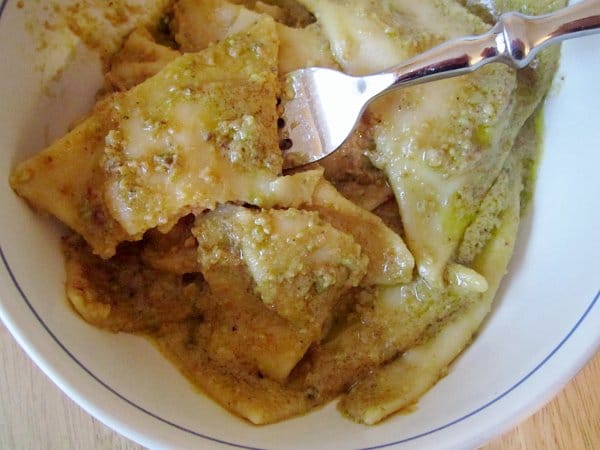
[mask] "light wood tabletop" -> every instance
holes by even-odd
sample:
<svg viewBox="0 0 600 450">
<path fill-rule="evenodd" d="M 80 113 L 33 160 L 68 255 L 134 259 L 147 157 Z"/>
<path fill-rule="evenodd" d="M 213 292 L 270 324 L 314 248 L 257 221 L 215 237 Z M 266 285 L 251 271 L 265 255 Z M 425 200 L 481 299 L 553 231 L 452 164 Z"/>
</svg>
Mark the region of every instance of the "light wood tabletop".
<svg viewBox="0 0 600 450">
<path fill-rule="evenodd" d="M 67 397 L 38 369 L 18 346 L 4 326 L 0 324 L 0 449 L 35 449 L 138 450 L 143 448 L 111 430 L 85 412 Z M 523 450 L 527 449 L 562 450 L 600 450 L 600 351 L 553 401 L 513 430 L 483 447 L 484 450 Z"/>
</svg>

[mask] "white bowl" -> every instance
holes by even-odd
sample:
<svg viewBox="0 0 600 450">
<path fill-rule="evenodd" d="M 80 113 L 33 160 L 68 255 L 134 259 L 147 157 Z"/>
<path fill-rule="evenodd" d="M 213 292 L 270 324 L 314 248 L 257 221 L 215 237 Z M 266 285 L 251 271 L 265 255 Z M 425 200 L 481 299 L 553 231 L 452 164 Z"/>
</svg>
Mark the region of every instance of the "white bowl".
<svg viewBox="0 0 600 450">
<path fill-rule="evenodd" d="M 439 448 L 472 448 L 503 432 L 534 411 L 559 390 L 600 346 L 600 184 L 597 179 L 600 168 L 598 109 L 600 97 L 596 82 L 600 73 L 600 37 L 587 37 L 564 45 L 562 64 L 545 111 L 545 147 L 534 203 L 521 228 L 516 253 L 493 312 L 477 339 L 453 366 L 449 374 L 422 398 L 415 413 L 399 415 L 374 428 L 357 425 L 341 417 L 333 404 L 306 416 L 265 427 L 254 427 L 230 415 L 206 397 L 193 390 L 188 383 L 146 340 L 125 334 L 114 335 L 85 324 L 68 306 L 63 290 L 63 263 L 59 247 L 60 225 L 35 213 L 7 187 L 10 168 L 65 131 L 69 123 L 90 107 L 100 81 L 97 64 L 91 64 L 82 46 L 70 53 L 63 51 L 62 58 L 88 61 L 67 65 L 56 82 L 43 82 L 63 60 L 48 62 L 43 71 L 35 67 L 34 39 L 25 30 L 25 15 L 14 0 L 0 3 L 0 150 L 0 177 L 5 188 L 0 191 L 0 317 L 31 358 L 65 392 L 92 415 L 129 438 L 149 447 L 210 448 L 225 445 L 246 448 L 335 448 L 396 447 L 404 449 Z"/>
</svg>

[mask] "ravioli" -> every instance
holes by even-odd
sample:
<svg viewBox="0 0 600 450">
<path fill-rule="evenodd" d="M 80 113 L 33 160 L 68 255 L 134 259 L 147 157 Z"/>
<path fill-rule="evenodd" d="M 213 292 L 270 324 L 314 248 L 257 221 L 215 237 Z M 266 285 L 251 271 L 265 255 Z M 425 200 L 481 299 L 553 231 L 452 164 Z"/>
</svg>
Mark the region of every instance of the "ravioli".
<svg viewBox="0 0 600 450">
<path fill-rule="evenodd" d="M 211 43 L 217 42 L 245 29 L 253 22 L 264 16 L 273 14 L 273 9 L 257 7 L 261 2 L 255 4 L 255 11 L 242 4 L 237 4 L 224 0 L 181 0 L 176 3 L 174 10 L 174 36 L 184 52 L 193 52 L 203 49 Z M 337 67 L 329 50 L 328 42 L 322 34 L 320 25 L 316 23 L 300 28 L 292 27 L 285 23 L 276 23 L 276 30 L 280 43 L 278 59 L 278 67 L 281 74 L 307 66 Z M 301 10 L 296 3 L 290 0 L 289 4 L 295 4 L 295 17 L 302 16 Z M 202 27 L 197 27 L 198 23 L 207 24 Z M 277 9 L 274 15 L 278 19 Z M 249 7 L 252 2 L 247 2 Z"/>
<path fill-rule="evenodd" d="M 279 177 L 282 163 L 276 128 L 276 76 L 277 41 L 272 20 L 266 17 L 250 29 L 202 52 L 179 57 L 153 77 L 123 94 L 115 94 L 102 101 L 92 115 L 70 133 L 16 168 L 11 178 L 12 187 L 37 208 L 50 212 L 85 238 L 97 255 L 111 257 L 119 241 L 140 239 L 145 231 L 159 226 L 169 229 L 181 217 L 195 210 L 209 209 L 228 201 L 244 201 L 262 206 L 303 201 L 302 195 L 309 198 L 318 178 L 314 171 L 283 178 Z"/>
<path fill-rule="evenodd" d="M 477 287 L 470 294 L 474 299 L 452 312 L 447 321 L 422 342 L 409 349 L 397 358 L 384 365 L 356 383 L 340 403 L 340 408 L 356 421 L 368 424 L 377 423 L 392 413 L 410 407 L 432 386 L 447 373 L 450 364 L 470 342 L 489 311 L 513 251 L 520 219 L 522 183 L 521 177 L 526 169 L 521 151 L 513 150 L 499 176 L 483 201 L 471 229 L 485 230 L 488 236 L 479 236 L 476 242 L 484 244 L 474 249 L 470 237 L 461 242 L 459 254 L 470 254 L 469 263 L 485 279 L 485 288 L 478 294 Z M 530 136 L 531 125 L 521 134 Z M 527 146 L 519 143 L 517 150 L 524 150 Z"/>
<path fill-rule="evenodd" d="M 370 156 L 374 164 L 386 173 L 400 207 L 407 243 L 415 257 L 420 274 L 432 282 L 441 283 L 443 270 L 482 196 L 499 170 L 510 147 L 502 139 L 509 126 L 512 107 L 511 101 L 516 85 L 513 70 L 497 64 L 471 75 L 401 90 L 386 96 L 369 109 L 379 122 L 374 131 L 376 146 Z M 441 41 L 460 35 L 467 35 L 485 31 L 485 24 L 452 1 L 435 2 L 385 1 L 377 3 L 363 1 L 348 3 L 332 0 L 308 2 L 325 22 L 327 35 L 335 44 L 332 48 L 337 60 L 347 72 L 360 74 L 374 72 L 393 65 Z M 358 41 L 355 37 L 357 26 L 361 35 L 367 35 L 371 39 Z M 353 7 L 361 8 L 357 15 Z"/>
<path fill-rule="evenodd" d="M 110 69 L 106 75 L 108 83 L 117 90 L 125 91 L 141 83 L 150 77 L 155 75 L 170 62 L 179 56 L 179 52 L 156 42 L 150 31 L 145 28 L 141 27 L 135 30 L 130 34 L 120 50 L 111 60 Z"/>
<path fill-rule="evenodd" d="M 284 380 L 312 343 L 321 339 L 326 330 L 328 318 L 338 298 L 347 290 L 358 285 L 365 274 L 368 260 L 361 252 L 361 248 L 351 236 L 334 228 L 314 213 L 294 209 L 261 211 L 255 211 L 242 207 L 226 206 L 199 218 L 193 232 L 199 243 L 199 262 L 211 289 L 219 296 L 239 305 L 263 303 L 265 318 L 275 312 L 283 321 L 273 318 L 272 322 L 288 328 L 286 333 L 281 331 L 269 333 L 270 326 L 263 325 L 260 334 L 268 333 L 270 337 L 263 345 L 256 344 L 255 357 L 266 374 L 276 379 Z M 285 344 L 282 335 L 292 335 L 290 344 Z M 244 334 L 237 325 L 237 336 Z M 275 351 L 281 344 L 286 346 Z"/>
</svg>

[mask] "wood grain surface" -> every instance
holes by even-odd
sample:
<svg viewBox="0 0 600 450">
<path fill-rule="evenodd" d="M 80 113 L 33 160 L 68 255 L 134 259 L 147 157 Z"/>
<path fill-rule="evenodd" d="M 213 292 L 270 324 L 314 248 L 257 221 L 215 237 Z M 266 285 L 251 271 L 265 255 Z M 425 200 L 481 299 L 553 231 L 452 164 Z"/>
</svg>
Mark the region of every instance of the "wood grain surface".
<svg viewBox="0 0 600 450">
<path fill-rule="evenodd" d="M 0 448 L 13 450 L 32 449 L 140 450 L 142 447 L 117 434 L 90 416 L 63 394 L 30 360 L 18 346 L 4 326 L 0 325 Z M 559 395 L 541 410 L 510 432 L 484 446 L 482 450 L 528 450 L 532 449 L 557 450 L 600 450 L 600 351 Z"/>
</svg>

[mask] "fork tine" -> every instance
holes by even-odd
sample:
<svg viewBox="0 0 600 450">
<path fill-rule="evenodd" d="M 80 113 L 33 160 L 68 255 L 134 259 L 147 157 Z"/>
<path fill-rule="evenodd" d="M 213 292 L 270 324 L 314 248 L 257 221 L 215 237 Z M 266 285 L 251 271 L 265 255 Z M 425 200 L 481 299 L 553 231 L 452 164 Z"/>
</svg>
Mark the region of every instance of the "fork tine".
<svg viewBox="0 0 600 450">
<path fill-rule="evenodd" d="M 356 79 L 335 70 L 318 68 L 310 68 L 296 71 L 287 75 L 284 81 L 286 88 L 282 102 L 283 112 L 279 122 L 280 126 L 280 145 L 284 158 L 284 169 L 301 166 L 324 158 L 340 146 L 355 127 L 367 99 L 356 88 Z"/>
</svg>

